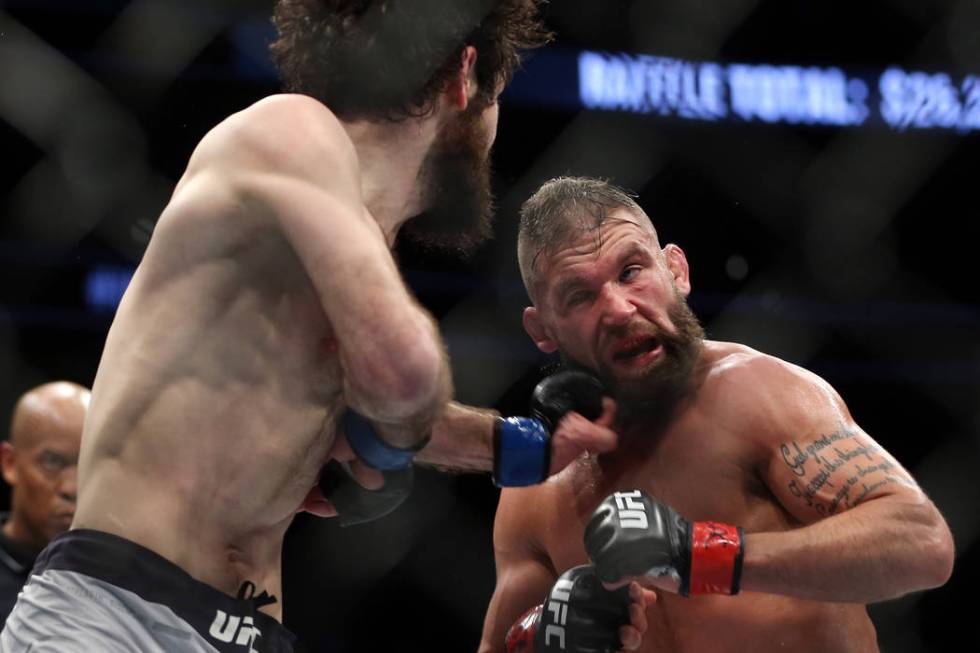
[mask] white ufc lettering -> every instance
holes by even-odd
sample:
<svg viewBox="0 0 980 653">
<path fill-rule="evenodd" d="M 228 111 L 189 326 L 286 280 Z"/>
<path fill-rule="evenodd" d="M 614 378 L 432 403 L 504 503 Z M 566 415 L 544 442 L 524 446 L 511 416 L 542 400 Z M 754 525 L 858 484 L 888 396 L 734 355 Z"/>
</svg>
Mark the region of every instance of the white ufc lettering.
<svg viewBox="0 0 980 653">
<path fill-rule="evenodd" d="M 614 494 L 620 525 L 623 529 L 646 529 L 648 526 L 648 521 L 644 506 L 642 502 L 638 500 L 640 496 L 640 490 L 635 490 L 630 492 L 618 492 Z"/>
<path fill-rule="evenodd" d="M 210 635 L 221 642 L 230 643 L 234 640 L 235 645 L 248 646 L 248 653 L 255 653 L 252 646 L 257 638 L 261 635 L 261 631 L 255 626 L 252 616 L 241 617 L 228 614 L 218 608 L 214 621 L 209 630 Z"/>
<path fill-rule="evenodd" d="M 557 639 L 559 648 L 565 650 L 565 626 L 567 618 L 567 602 L 570 597 L 570 591 L 573 585 L 572 581 L 565 579 L 559 579 L 553 588 L 550 595 L 551 600 L 548 602 L 547 609 L 552 615 L 552 619 L 555 623 L 547 625 L 545 631 L 545 645 L 551 645 L 551 638 Z"/>
<path fill-rule="evenodd" d="M 570 591 L 573 585 L 573 581 L 566 579 L 559 579 L 556 583 L 551 592 L 551 598 L 559 601 L 568 602 L 570 595 Z"/>
</svg>

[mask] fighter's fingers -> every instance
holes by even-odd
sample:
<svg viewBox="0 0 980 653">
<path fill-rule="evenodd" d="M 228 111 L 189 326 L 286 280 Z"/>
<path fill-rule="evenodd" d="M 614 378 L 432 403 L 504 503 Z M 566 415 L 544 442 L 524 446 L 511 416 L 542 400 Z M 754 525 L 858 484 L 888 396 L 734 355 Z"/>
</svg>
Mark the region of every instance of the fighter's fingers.
<svg viewBox="0 0 980 653">
<path fill-rule="evenodd" d="M 630 624 L 641 634 L 647 630 L 648 624 L 644 608 L 633 602 L 629 607 Z"/>
<path fill-rule="evenodd" d="M 633 602 L 645 607 L 657 601 L 657 595 L 655 591 L 645 588 L 638 583 L 632 582 L 630 585 L 629 594 L 630 598 Z"/>
<path fill-rule="evenodd" d="M 611 591 L 621 588 L 632 582 L 639 584 L 644 589 L 645 595 L 655 601 L 656 597 L 655 591 L 662 591 L 678 594 L 680 586 L 679 581 L 674 577 L 667 575 L 658 576 L 654 575 L 640 575 L 631 577 L 624 577 L 612 582 L 603 582 L 603 587 Z"/>
<path fill-rule="evenodd" d="M 616 403 L 611 397 L 602 397 L 602 412 L 594 423 L 609 428 L 613 426 L 615 422 L 616 408 Z"/>
<path fill-rule="evenodd" d="M 579 448 L 594 453 L 603 453 L 615 449 L 618 443 L 618 437 L 615 431 L 598 421 L 591 422 L 577 412 L 569 412 L 559 425 L 556 437 L 565 439 Z"/>
<path fill-rule="evenodd" d="M 622 648 L 621 650 L 628 651 L 632 651 L 637 650 L 642 642 L 642 634 L 635 627 L 628 625 L 619 626 L 618 632 Z"/>
<path fill-rule="evenodd" d="M 297 512 L 307 512 L 319 517 L 332 517 L 337 516 L 338 512 L 333 503 L 323 497 L 322 492 L 318 486 L 314 486 L 308 493 L 301 504 Z"/>
<path fill-rule="evenodd" d="M 355 458 L 355 454 L 350 446 L 345 433 L 339 430 L 336 435 L 333 443 L 327 455 L 327 459 L 335 459 L 342 462 L 350 461 Z"/>
<path fill-rule="evenodd" d="M 349 465 L 352 477 L 363 487 L 369 490 L 376 490 L 380 488 L 384 485 L 384 477 L 380 471 L 367 465 L 360 460 L 356 459 L 350 461 Z"/>
<path fill-rule="evenodd" d="M 609 582 L 603 580 L 602 584 L 605 589 L 609 591 L 614 591 L 631 584 L 636 582 L 636 579 L 628 577 L 624 577 L 615 581 Z"/>
</svg>

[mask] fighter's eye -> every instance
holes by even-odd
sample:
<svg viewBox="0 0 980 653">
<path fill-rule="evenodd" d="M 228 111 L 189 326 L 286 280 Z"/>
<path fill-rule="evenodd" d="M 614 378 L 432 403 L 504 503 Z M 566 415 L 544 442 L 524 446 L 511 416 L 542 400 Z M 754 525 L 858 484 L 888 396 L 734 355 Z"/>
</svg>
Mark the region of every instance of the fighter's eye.
<svg viewBox="0 0 980 653">
<path fill-rule="evenodd" d="M 622 271 L 620 275 L 620 281 L 623 282 L 629 281 L 636 277 L 640 273 L 641 267 L 637 265 L 629 266 Z"/>
<path fill-rule="evenodd" d="M 53 452 L 45 451 L 40 454 L 39 461 L 40 465 L 45 469 L 52 471 L 59 471 L 68 466 L 69 461 L 65 457 Z"/>
<path fill-rule="evenodd" d="M 565 302 L 566 307 L 570 307 L 578 305 L 588 301 L 589 297 L 589 293 L 585 291 L 578 291 L 568 296 Z"/>
</svg>

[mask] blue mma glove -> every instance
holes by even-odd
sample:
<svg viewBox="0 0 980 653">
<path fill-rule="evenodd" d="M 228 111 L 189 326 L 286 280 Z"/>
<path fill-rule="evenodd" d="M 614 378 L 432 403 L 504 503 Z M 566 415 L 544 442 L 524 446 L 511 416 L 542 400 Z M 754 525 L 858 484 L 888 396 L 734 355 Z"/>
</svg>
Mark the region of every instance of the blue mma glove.
<svg viewBox="0 0 980 653">
<path fill-rule="evenodd" d="M 600 381 L 590 374 L 575 369 L 550 375 L 541 381 L 533 391 L 530 403 L 531 417 L 497 418 L 494 429 L 494 460 L 493 481 L 500 487 L 525 486 L 539 483 L 548 477 L 551 453 L 551 435 L 562 417 L 569 411 L 578 412 L 591 421 L 596 419 L 602 414 L 602 398 L 606 392 Z"/>
</svg>

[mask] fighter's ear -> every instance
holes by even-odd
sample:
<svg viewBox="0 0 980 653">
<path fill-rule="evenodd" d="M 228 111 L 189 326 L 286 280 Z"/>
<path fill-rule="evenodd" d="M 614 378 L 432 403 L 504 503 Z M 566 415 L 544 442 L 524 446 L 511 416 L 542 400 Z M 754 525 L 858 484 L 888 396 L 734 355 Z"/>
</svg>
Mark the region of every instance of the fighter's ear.
<svg viewBox="0 0 980 653">
<path fill-rule="evenodd" d="M 523 315 L 523 324 L 526 331 L 539 349 L 545 353 L 552 353 L 558 350 L 557 343 L 550 337 L 537 309 L 533 305 L 525 308 Z"/>
<path fill-rule="evenodd" d="M 689 266 L 684 251 L 678 246 L 671 243 L 664 247 L 663 252 L 669 269 L 672 275 L 675 285 L 680 293 L 685 297 L 689 295 L 691 288 L 689 272 Z"/>
<path fill-rule="evenodd" d="M 4 442 L 0 443 L 0 470 L 4 479 L 8 485 L 13 486 L 16 484 L 17 480 L 15 461 L 16 452 L 10 442 Z"/>
<path fill-rule="evenodd" d="M 460 66 L 447 84 L 446 91 L 447 98 L 452 106 L 460 110 L 465 110 L 470 102 L 476 94 L 477 88 L 476 70 L 477 50 L 472 46 L 464 46 L 459 60 Z"/>
</svg>

